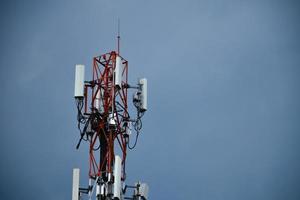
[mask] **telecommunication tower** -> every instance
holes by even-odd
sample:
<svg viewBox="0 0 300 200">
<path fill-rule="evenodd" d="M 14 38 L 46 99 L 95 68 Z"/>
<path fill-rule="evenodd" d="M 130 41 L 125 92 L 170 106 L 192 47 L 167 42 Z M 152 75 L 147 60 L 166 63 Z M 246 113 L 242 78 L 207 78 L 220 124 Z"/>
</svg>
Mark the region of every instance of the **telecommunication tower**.
<svg viewBox="0 0 300 200">
<path fill-rule="evenodd" d="M 82 141 L 86 141 L 89 145 L 89 169 L 88 173 L 89 183 L 87 187 L 79 187 L 79 169 L 73 169 L 73 183 L 72 200 L 77 200 L 86 198 L 90 199 L 105 200 L 118 200 L 129 199 L 138 200 L 142 199 L 147 200 L 149 187 L 146 183 L 138 182 L 131 186 L 125 184 L 126 176 L 126 165 L 127 149 L 133 149 L 136 145 L 142 126 L 142 118 L 147 109 L 147 79 L 143 78 L 139 79 L 137 84 L 131 86 L 128 82 L 128 61 L 121 56 L 119 48 L 120 37 L 118 33 L 118 50 L 107 53 L 93 58 L 92 73 L 92 79 L 89 81 L 85 81 L 85 65 L 76 65 L 75 70 L 75 98 L 77 110 L 77 114 L 78 128 L 80 132 L 80 138 L 76 148 L 78 149 Z M 131 88 L 133 91 L 133 96 L 132 101 L 136 111 L 133 118 L 129 112 L 128 101 Z M 130 189 L 133 190 L 130 197 L 126 194 Z M 136 132 L 135 136 L 132 132 Z M 133 142 L 130 138 L 134 138 Z"/>
</svg>

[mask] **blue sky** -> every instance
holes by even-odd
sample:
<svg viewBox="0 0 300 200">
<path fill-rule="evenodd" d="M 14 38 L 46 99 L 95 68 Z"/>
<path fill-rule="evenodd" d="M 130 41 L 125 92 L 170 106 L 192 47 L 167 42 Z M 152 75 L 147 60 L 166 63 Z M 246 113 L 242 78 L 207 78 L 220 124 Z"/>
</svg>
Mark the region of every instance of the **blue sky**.
<svg viewBox="0 0 300 200">
<path fill-rule="evenodd" d="M 127 163 L 127 183 L 131 184 L 139 179 L 150 184 L 150 199 L 171 199 L 175 200 L 192 199 L 218 200 L 225 199 L 284 199 L 295 200 L 300 198 L 300 156 L 299 152 L 300 132 L 300 96 L 299 92 L 300 58 L 300 36 L 299 14 L 300 6 L 297 1 L 282 1 L 194 0 L 181 1 L 111 0 L 73 0 L 69 1 L 2 1 L 0 6 L 1 44 L 0 64 L 1 98 L 0 111 L 2 115 L 0 122 L 1 128 L 0 152 L 1 160 L 0 176 L 2 184 L 0 190 L 3 199 L 25 199 L 66 200 L 71 199 L 72 168 L 80 166 L 82 185 L 86 184 L 88 146 L 83 144 L 79 150 L 74 149 L 79 136 L 76 126 L 76 110 L 73 97 L 74 67 L 78 62 L 91 68 L 92 57 L 116 49 L 117 18 L 121 18 L 121 53 L 129 62 L 130 83 L 135 83 L 138 77 L 147 77 L 149 90 L 149 110 L 144 117 L 143 128 L 136 150 L 129 152 Z"/>
</svg>

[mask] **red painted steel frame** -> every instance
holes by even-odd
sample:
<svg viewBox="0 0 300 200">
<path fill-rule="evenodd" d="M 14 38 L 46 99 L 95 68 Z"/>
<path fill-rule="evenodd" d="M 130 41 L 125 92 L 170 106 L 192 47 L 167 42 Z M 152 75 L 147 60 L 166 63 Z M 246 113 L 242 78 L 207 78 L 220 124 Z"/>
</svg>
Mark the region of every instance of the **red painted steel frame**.
<svg viewBox="0 0 300 200">
<path fill-rule="evenodd" d="M 115 52 L 113 51 L 93 58 L 93 80 L 89 84 L 85 84 L 85 114 L 88 115 L 92 113 L 95 109 L 95 103 L 97 95 L 100 92 L 102 111 L 100 112 L 103 117 L 97 125 L 96 135 L 94 133 L 90 141 L 89 160 L 89 176 L 93 178 L 108 173 L 112 173 L 112 168 L 114 160 L 114 155 L 115 145 L 118 145 L 122 153 L 122 164 L 123 166 L 122 179 L 125 180 L 125 170 L 126 150 L 127 148 L 124 136 L 127 128 L 122 120 L 128 118 L 128 114 L 127 97 L 128 93 L 126 87 L 117 88 L 114 84 L 114 70 L 116 66 L 116 57 L 120 56 L 123 68 L 122 73 L 122 86 L 127 85 L 128 77 L 128 62 Z M 116 116 L 116 129 L 107 129 L 107 120 L 112 109 L 117 109 L 117 105 L 121 104 L 122 108 Z M 104 149 L 105 156 L 102 156 L 102 160 L 100 160 L 100 150 L 94 151 L 100 144 L 100 141 L 103 141 L 100 147 Z"/>
</svg>

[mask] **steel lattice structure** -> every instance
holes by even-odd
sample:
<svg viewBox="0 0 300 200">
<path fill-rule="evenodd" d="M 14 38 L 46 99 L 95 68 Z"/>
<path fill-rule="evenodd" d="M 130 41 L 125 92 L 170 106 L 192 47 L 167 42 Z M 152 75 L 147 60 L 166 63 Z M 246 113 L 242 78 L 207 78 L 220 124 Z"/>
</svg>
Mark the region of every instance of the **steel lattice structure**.
<svg viewBox="0 0 300 200">
<path fill-rule="evenodd" d="M 93 58 L 93 80 L 85 84 L 85 90 L 84 94 L 85 100 L 85 115 L 93 116 L 95 113 L 99 116 L 91 128 L 93 132 L 91 135 L 89 154 L 89 176 L 93 178 L 97 176 L 101 176 L 105 177 L 110 173 L 112 173 L 113 160 L 114 156 L 115 140 L 122 152 L 122 156 L 123 172 L 122 179 L 125 179 L 125 169 L 126 151 L 127 147 L 126 140 L 128 128 L 128 120 L 129 118 L 127 101 L 128 91 L 127 83 L 128 79 L 128 62 L 114 51 Z M 114 72 L 116 68 L 116 59 L 118 55 L 121 59 L 123 67 L 122 72 L 122 78 L 121 87 L 114 85 Z M 115 127 L 112 127 L 107 123 L 112 115 L 114 112 L 115 122 Z M 100 147 L 100 156 L 97 161 L 94 151 Z"/>
<path fill-rule="evenodd" d="M 76 65 L 75 84 L 75 96 L 78 114 L 77 113 L 78 127 L 80 131 L 80 139 L 76 148 L 79 148 L 82 140 L 89 142 L 89 184 L 88 188 L 78 188 L 79 194 L 86 193 L 91 197 L 94 188 L 96 185 L 96 197 L 99 199 L 122 199 L 126 191 L 126 187 L 121 189 L 126 177 L 126 172 L 125 168 L 127 152 L 127 148 L 132 149 L 135 147 L 142 125 L 141 119 L 147 109 L 147 80 L 144 78 L 139 80 L 137 86 L 132 86 L 128 84 L 128 61 L 119 55 L 119 45 L 118 52 L 113 51 L 93 58 L 92 73 L 92 80 L 88 81 L 84 81 L 84 65 Z M 135 89 L 136 91 L 133 96 L 133 105 L 136 107 L 137 113 L 134 119 L 130 117 L 128 107 L 128 89 Z M 135 188 L 136 197 L 144 195 L 146 198 L 148 191 L 148 185 L 139 183 L 134 186 L 129 186 L 129 188 Z M 135 141 L 131 148 L 128 142 L 133 128 L 136 132 Z M 76 188 L 73 184 L 73 196 L 76 200 Z M 80 174 L 77 170 L 75 174 Z M 76 185 L 77 181 L 72 183 Z"/>
</svg>

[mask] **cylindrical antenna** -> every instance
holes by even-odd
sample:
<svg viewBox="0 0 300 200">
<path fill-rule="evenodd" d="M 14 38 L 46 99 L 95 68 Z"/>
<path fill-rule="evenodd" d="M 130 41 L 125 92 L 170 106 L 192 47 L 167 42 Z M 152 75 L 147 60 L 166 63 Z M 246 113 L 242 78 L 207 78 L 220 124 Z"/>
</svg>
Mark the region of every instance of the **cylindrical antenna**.
<svg viewBox="0 0 300 200">
<path fill-rule="evenodd" d="M 118 55 L 120 55 L 120 20 L 118 17 L 118 30 L 117 43 Z"/>
</svg>

